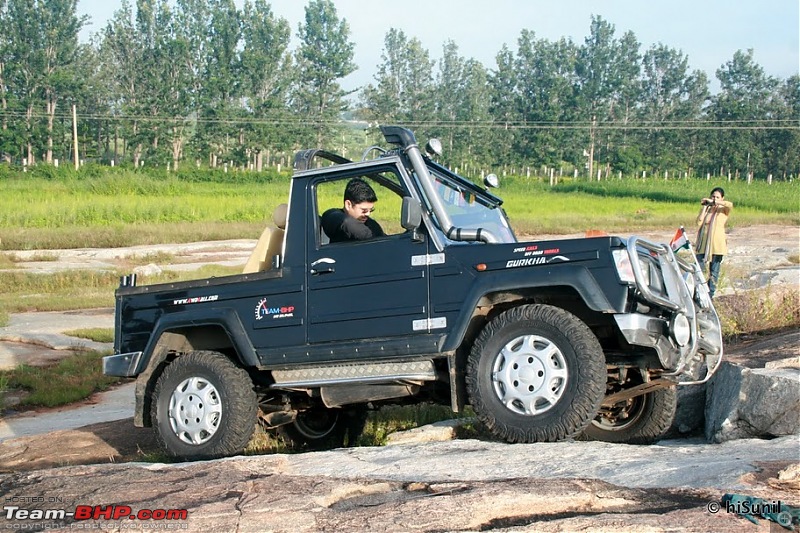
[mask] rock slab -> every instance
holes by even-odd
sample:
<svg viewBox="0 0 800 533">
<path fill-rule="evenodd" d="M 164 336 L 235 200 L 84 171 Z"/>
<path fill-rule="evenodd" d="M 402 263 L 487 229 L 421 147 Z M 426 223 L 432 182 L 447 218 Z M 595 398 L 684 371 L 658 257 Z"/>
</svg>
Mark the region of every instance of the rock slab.
<svg viewBox="0 0 800 533">
<path fill-rule="evenodd" d="M 705 410 L 705 438 L 711 442 L 722 442 L 735 439 L 757 437 L 771 437 L 793 435 L 800 435 L 800 369 L 790 365 L 775 364 L 768 368 L 751 369 L 725 362 L 708 383 Z"/>
</svg>

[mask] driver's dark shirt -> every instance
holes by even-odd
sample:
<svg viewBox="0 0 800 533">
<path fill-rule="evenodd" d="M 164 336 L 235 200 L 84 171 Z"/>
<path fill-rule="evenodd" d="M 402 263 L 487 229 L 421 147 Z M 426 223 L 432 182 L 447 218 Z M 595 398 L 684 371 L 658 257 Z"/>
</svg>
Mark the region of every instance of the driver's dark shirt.
<svg viewBox="0 0 800 533">
<path fill-rule="evenodd" d="M 385 234 L 380 225 L 374 220 L 369 218 L 363 223 L 349 215 L 342 208 L 333 208 L 326 211 L 322 214 L 321 222 L 323 229 L 328 236 L 331 243 L 371 239 L 377 237 L 384 236 Z"/>
</svg>

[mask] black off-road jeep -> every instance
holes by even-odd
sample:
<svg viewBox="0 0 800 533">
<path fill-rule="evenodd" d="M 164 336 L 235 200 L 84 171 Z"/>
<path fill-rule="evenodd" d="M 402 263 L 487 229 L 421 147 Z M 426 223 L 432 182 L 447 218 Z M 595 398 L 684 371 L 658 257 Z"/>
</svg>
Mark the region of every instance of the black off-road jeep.
<svg viewBox="0 0 800 533">
<path fill-rule="evenodd" d="M 510 442 L 554 441 L 579 436 L 616 442 L 643 443 L 657 441 L 671 425 L 676 405 L 675 385 L 709 378 L 723 357 L 719 322 L 696 261 L 678 258 L 668 245 L 613 236 L 519 243 L 496 196 L 433 161 L 441 145 L 432 139 L 422 153 L 412 132 L 400 127 L 381 127 L 389 148 L 371 147 L 359 163 L 319 150 L 305 150 L 296 156 L 288 203 L 275 209 L 275 227 L 266 229 L 242 275 L 137 287 L 134 276 L 126 276 L 116 293 L 115 355 L 104 358 L 105 374 L 136 377 L 135 425 L 153 425 L 166 451 L 180 458 L 206 458 L 237 454 L 246 446 L 258 421 L 295 444 L 317 448 L 351 443 L 364 424 L 366 408 L 386 403 L 437 402 L 461 412 L 467 403 L 490 432 Z M 340 204 L 345 183 L 356 176 L 367 180 L 378 192 L 376 217 L 388 235 L 368 241 L 330 244 L 319 223 L 322 211 Z"/>
</svg>

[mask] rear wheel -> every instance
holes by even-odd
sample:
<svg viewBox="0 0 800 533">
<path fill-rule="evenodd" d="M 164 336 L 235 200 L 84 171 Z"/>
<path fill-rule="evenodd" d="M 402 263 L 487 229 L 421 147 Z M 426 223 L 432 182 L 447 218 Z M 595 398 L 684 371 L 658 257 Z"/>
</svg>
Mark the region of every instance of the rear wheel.
<svg viewBox="0 0 800 533">
<path fill-rule="evenodd" d="M 363 431 L 367 420 L 367 411 L 366 406 L 356 405 L 339 408 L 328 408 L 320 404 L 299 412 L 293 422 L 277 428 L 277 433 L 292 449 L 322 450 L 349 446 L 353 446 Z"/>
<path fill-rule="evenodd" d="M 158 379 L 155 387 L 151 411 L 151 420 L 159 442 L 163 449 L 173 456 L 184 459 L 205 459 L 233 455 L 241 452 L 247 446 L 255 427 L 257 412 L 257 402 L 251 379 L 246 372 L 221 353 L 208 351 L 195 351 L 182 356 L 170 363 Z"/>
<path fill-rule="evenodd" d="M 618 403 L 610 407 L 602 406 L 597 416 L 585 430 L 584 434 L 588 439 L 617 443 L 640 444 L 652 444 L 663 438 L 671 426 L 675 416 L 677 401 L 677 392 L 675 387 L 670 387 L 653 391 Z"/>
<path fill-rule="evenodd" d="M 605 390 L 606 374 L 604 355 L 597 339 L 586 325 L 571 313 L 559 308 L 543 305 L 524 305 L 504 312 L 492 320 L 479 335 L 469 356 L 467 374 L 467 388 L 471 403 L 479 420 L 495 435 L 510 442 L 551 442 L 579 435 L 596 415 Z"/>
</svg>

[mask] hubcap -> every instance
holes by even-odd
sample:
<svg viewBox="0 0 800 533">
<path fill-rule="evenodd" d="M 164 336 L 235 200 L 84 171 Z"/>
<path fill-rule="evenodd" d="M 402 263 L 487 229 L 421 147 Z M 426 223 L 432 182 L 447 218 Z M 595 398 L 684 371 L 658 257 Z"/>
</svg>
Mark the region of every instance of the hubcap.
<svg viewBox="0 0 800 533">
<path fill-rule="evenodd" d="M 176 387 L 171 396 L 168 411 L 170 425 L 174 433 L 184 442 L 195 445 L 202 444 L 211 439 L 219 427 L 222 415 L 222 405 L 218 391 L 209 381 L 199 377 L 192 377 L 183 381 Z"/>
<path fill-rule="evenodd" d="M 514 339 L 505 345 L 495 358 L 492 373 L 493 387 L 498 399 L 510 410 L 518 414 L 533 416 L 541 414 L 555 406 L 565 392 L 568 379 L 568 370 L 564 356 L 557 346 L 547 338 L 535 335 L 525 335 Z"/>
</svg>

